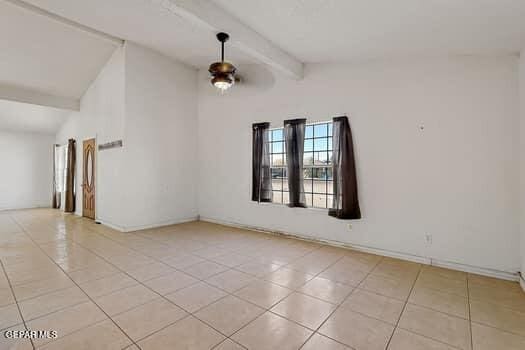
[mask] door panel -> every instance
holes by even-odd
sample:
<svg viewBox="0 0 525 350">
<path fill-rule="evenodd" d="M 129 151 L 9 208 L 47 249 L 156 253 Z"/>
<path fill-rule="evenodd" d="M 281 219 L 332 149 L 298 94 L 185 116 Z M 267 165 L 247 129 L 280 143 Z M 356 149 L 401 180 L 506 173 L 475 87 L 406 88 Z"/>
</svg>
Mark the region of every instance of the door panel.
<svg viewBox="0 0 525 350">
<path fill-rule="evenodd" d="M 91 139 L 83 141 L 83 180 L 82 184 L 83 192 L 83 216 L 88 218 L 95 219 L 95 175 L 96 173 L 95 168 L 95 139 Z"/>
</svg>

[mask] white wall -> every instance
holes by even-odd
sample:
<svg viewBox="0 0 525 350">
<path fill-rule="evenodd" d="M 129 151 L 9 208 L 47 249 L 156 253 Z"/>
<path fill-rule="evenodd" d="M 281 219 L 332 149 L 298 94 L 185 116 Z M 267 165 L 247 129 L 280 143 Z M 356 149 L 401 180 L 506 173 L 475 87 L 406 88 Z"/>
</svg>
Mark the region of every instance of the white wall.
<svg viewBox="0 0 525 350">
<path fill-rule="evenodd" d="M 155 226 L 194 219 L 198 216 L 196 186 L 197 162 L 197 71 L 150 50 L 128 42 L 126 46 L 126 87 L 125 146 L 126 151 L 124 173 L 121 180 L 126 188 L 121 209 L 124 213 L 124 221 L 127 229 L 138 229 L 142 227 Z"/>
<path fill-rule="evenodd" d="M 53 175 L 53 149 L 54 139 L 53 135 L 15 132 L 0 131 L 0 210 L 51 206 Z"/>
<path fill-rule="evenodd" d="M 82 204 L 81 185 L 82 177 L 82 141 L 96 136 L 98 144 L 123 139 L 123 147 L 97 152 L 96 205 L 96 216 L 101 222 L 126 231 L 152 226 L 157 226 L 196 218 L 198 214 L 195 185 L 197 148 L 197 74 L 196 70 L 127 41 L 124 47 L 117 50 L 82 98 L 80 112 L 73 114 L 57 135 L 57 141 L 64 144 L 71 136 L 77 140 L 77 214 L 81 214 Z"/>
<path fill-rule="evenodd" d="M 519 269 L 519 230 L 518 153 L 519 133 L 518 102 L 518 58 L 506 57 L 467 57 L 414 61 L 379 62 L 351 65 L 307 64 L 304 80 L 292 81 L 257 66 L 239 67 L 247 81 L 221 96 L 209 84 L 205 78 L 206 72 L 201 72 L 199 92 L 199 208 L 201 217 L 380 249 L 450 262 L 514 273 Z M 360 198 L 363 220 L 346 221 L 331 218 L 322 210 L 291 208 L 270 204 L 258 204 L 250 201 L 251 163 L 251 126 L 252 122 L 269 121 L 280 127 L 284 119 L 303 116 L 313 121 L 324 120 L 343 114 L 348 114 L 354 137 Z M 424 234 L 433 235 L 432 245 L 426 244 Z"/>
<path fill-rule="evenodd" d="M 124 138 L 124 122 L 125 104 L 124 95 L 125 73 L 124 48 L 118 48 L 81 99 L 80 112 L 73 112 L 66 123 L 62 126 L 56 136 L 57 143 L 64 144 L 70 138 L 74 138 L 77 143 L 77 156 L 76 213 L 82 215 L 82 161 L 83 157 L 82 148 L 84 139 L 96 138 L 99 144 Z M 122 163 L 124 148 L 117 148 L 96 153 L 96 216 L 99 220 L 110 223 L 118 223 L 122 221 L 122 193 L 124 189 L 120 182 L 123 176 L 122 169 Z"/>
</svg>

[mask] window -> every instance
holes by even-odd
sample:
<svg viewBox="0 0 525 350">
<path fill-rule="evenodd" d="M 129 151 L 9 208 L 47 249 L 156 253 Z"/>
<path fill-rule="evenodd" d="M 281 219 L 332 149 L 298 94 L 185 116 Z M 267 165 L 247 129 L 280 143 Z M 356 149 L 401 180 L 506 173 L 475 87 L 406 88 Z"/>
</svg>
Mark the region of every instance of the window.
<svg viewBox="0 0 525 350">
<path fill-rule="evenodd" d="M 57 146 L 55 157 L 56 157 L 55 161 L 56 173 L 56 191 L 61 193 L 65 192 L 65 180 L 67 172 L 67 145 Z"/>
<path fill-rule="evenodd" d="M 272 197 L 272 202 L 286 204 L 288 203 L 288 185 L 286 171 L 286 160 L 284 136 L 284 128 L 277 128 L 275 129 L 270 129 L 269 134 L 269 143 L 272 183 L 273 196 Z"/>
<path fill-rule="evenodd" d="M 304 188 L 307 207 L 330 208 L 332 201 L 332 192 L 333 188 L 332 177 L 332 122 L 324 122 L 320 123 L 307 124 L 305 130 L 304 155 L 303 163 L 304 179 Z M 285 146 L 283 128 L 270 129 L 269 139 L 270 147 L 270 154 L 273 194 L 273 202 L 277 203 L 288 204 L 288 189 L 286 171 L 286 161 Z"/>
<path fill-rule="evenodd" d="M 322 208 L 330 208 L 332 201 L 332 192 L 333 188 L 332 175 L 332 122 L 307 124 L 305 131 L 304 156 L 303 162 L 304 176 L 304 187 L 306 202 L 307 206 Z"/>
</svg>

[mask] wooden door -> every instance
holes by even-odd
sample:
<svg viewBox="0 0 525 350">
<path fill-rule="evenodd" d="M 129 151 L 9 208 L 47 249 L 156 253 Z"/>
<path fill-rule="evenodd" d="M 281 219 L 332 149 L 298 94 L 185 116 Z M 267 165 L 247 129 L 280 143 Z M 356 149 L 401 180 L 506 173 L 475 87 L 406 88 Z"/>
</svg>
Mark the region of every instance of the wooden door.
<svg viewBox="0 0 525 350">
<path fill-rule="evenodd" d="M 95 219 L 95 153 L 95 139 L 91 139 L 83 141 L 83 180 L 82 185 L 83 191 L 83 206 L 82 215 L 91 219 Z"/>
</svg>

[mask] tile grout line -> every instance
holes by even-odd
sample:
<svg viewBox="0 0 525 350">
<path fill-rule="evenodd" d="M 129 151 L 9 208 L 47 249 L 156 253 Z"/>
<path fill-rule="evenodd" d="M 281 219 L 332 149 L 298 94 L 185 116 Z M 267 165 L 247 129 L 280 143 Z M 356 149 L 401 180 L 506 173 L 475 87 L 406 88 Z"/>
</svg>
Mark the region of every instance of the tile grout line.
<svg viewBox="0 0 525 350">
<path fill-rule="evenodd" d="M 231 338 L 235 334 L 256 320 L 267 312 L 269 312 L 288 321 L 296 324 L 307 329 L 308 328 L 301 325 L 295 321 L 289 319 L 280 315 L 278 315 L 271 311 L 274 306 L 283 300 L 296 291 L 295 289 L 285 287 L 276 283 L 254 276 L 258 281 L 262 281 L 274 284 L 288 289 L 292 292 L 282 299 L 281 299 L 272 305 L 268 309 L 260 306 L 250 301 L 236 295 L 233 293 L 235 292 L 247 286 L 247 285 L 240 288 L 231 293 L 219 287 L 214 286 L 204 280 L 202 282 L 214 287 L 225 291 L 227 295 L 199 309 L 195 313 L 209 306 L 218 302 L 226 297 L 231 296 L 238 298 L 246 302 L 264 310 L 260 314 L 250 321 L 238 329 L 233 333 L 229 336 L 226 336 L 226 338 L 238 344 L 238 342 Z M 277 269 L 265 275 L 268 275 L 277 271 L 282 268 L 285 268 L 294 261 L 306 256 L 322 248 L 322 246 L 318 247 L 302 255 L 297 257 L 290 262 L 286 264 L 282 265 Z M 194 315 L 197 319 L 215 329 L 214 327 L 210 325 L 206 322 L 200 319 Z M 330 266 L 334 264 L 345 256 L 344 255 L 334 261 Z M 312 275 L 312 279 L 316 277 L 318 274 L 316 275 Z M 310 281 L 311 279 L 301 285 L 302 286 Z M 241 346 L 245 348 L 244 344 L 240 344 Z M 297 271 L 306 274 L 308 274 L 302 271 Z M 220 344 L 219 342 L 214 348 Z M 319 274 L 324 271 L 323 269 Z M 233 270 L 235 268 L 230 268 Z M 222 331 L 221 334 L 226 335 L 222 333 Z"/>
<path fill-rule="evenodd" d="M 353 287 L 352 291 L 344 298 L 324 320 L 305 341 L 299 348 L 299 350 L 303 348 L 314 335 L 317 334 L 324 336 L 326 336 L 318 332 L 322 327 L 335 312 L 341 308 L 344 303 L 359 287 L 362 283 L 384 259 L 384 257 L 381 257 L 368 272 L 357 285 L 358 286 Z M 348 344 L 345 344 L 333 338 L 326 337 L 338 343 L 343 344 L 348 347 L 355 350 L 356 349 Z M 323 272 L 327 270 L 327 267 Z"/>
<path fill-rule="evenodd" d="M 7 281 L 11 290 L 11 292 L 17 306 L 18 311 L 23 323 L 26 330 L 30 330 L 27 326 L 27 324 L 23 315 L 17 298 L 12 284 L 5 268 L 3 261 L 0 258 L 0 264 L 1 266 Z M 15 224 L 17 226 L 23 231 L 19 232 L 25 235 L 26 234 L 24 228 L 13 218 L 9 215 L 10 220 L 12 220 Z M 32 348 L 35 349 L 35 347 L 34 342 L 32 338 L 29 338 Z"/>
<path fill-rule="evenodd" d="M 423 305 L 408 301 L 407 304 L 409 304 L 417 307 L 420 308 L 435 312 L 446 316 L 461 319 L 466 321 L 470 321 L 469 319 L 464 317 L 453 314 L 436 309 L 433 308 L 425 305 Z"/>
<path fill-rule="evenodd" d="M 421 265 L 416 276 L 416 277 L 413 282 L 402 309 L 401 313 L 400 313 L 395 326 L 392 332 L 386 345 L 385 349 L 388 349 L 394 334 L 396 330 L 399 326 L 399 323 L 405 311 L 406 307 L 409 303 L 409 299 L 414 289 L 416 283 L 421 273 L 422 267 Z"/>
<path fill-rule="evenodd" d="M 10 280 L 8 276 L 3 263 L 1 259 L 0 260 L 0 265 L 5 276 L 9 286 L 16 305 L 17 307 L 18 312 L 23 324 L 26 331 L 28 331 L 29 330 L 26 323 L 25 319 L 21 311 L 20 307 Z M 32 338 L 29 338 L 32 348 L 35 349 L 35 346 Z M 5 329 L 7 329 L 13 326 L 9 326 Z"/>
<path fill-rule="evenodd" d="M 512 335 L 522 338 L 524 340 L 525 340 L 525 336 L 522 334 L 516 333 L 505 329 L 499 328 L 477 321 L 473 321 L 472 323 L 496 330 Z"/>
<path fill-rule="evenodd" d="M 24 302 L 30 300 L 45 296 L 46 295 L 61 291 L 63 291 L 72 287 L 74 286 L 72 285 L 65 287 L 60 287 L 60 288 L 49 291 L 27 298 L 20 300 L 20 302 Z M 85 283 L 99 281 L 106 278 L 109 278 L 115 275 L 120 273 L 121 272 L 117 272 L 117 273 L 110 275 L 105 276 L 95 279 L 80 283 L 79 282 L 80 285 Z M 15 287 L 25 286 L 30 283 L 34 283 L 32 282 L 28 282 L 23 284 L 15 285 Z M 34 282 L 42 282 L 47 280 L 45 279 L 43 280 L 35 280 Z M 125 287 L 124 287 L 120 289 L 127 288 Z M 69 279 L 69 276 L 66 277 Z"/>
<path fill-rule="evenodd" d="M 297 322 L 282 316 L 278 315 L 271 311 L 274 306 L 287 298 L 297 290 L 316 277 L 327 269 L 335 264 L 347 254 L 343 254 L 343 255 L 330 264 L 324 269 L 318 273 L 313 275 L 313 277 L 296 288 L 288 288 L 272 282 L 267 280 L 260 279 L 269 283 L 272 283 L 291 290 L 292 292 L 285 297 L 281 299 L 273 304 L 268 309 L 262 308 L 266 310 L 265 311 L 247 323 L 237 330 L 231 335 L 229 337 L 232 341 L 237 342 L 233 339 L 230 338 L 239 332 L 250 324 L 254 322 L 267 312 L 269 312 L 288 321 L 310 330 L 312 330 L 307 327 L 305 327 Z M 322 244 L 321 246 L 297 258 L 296 260 L 308 255 L 322 248 Z M 278 269 L 274 271 L 267 274 L 267 275 L 277 271 L 282 268 L 286 268 L 292 262 L 282 266 Z M 262 307 L 242 298 L 237 297 L 256 306 Z M 304 274 L 308 274 L 304 272 L 298 271 Z M 297 271 L 296 269 L 292 271 Z"/>
<path fill-rule="evenodd" d="M 471 308 L 470 297 L 469 280 L 469 276 L 467 275 L 466 285 L 467 287 L 467 293 L 468 313 L 468 319 L 470 338 L 470 349 L 473 349 L 474 344 L 473 342 L 472 325 Z"/>
<path fill-rule="evenodd" d="M 295 321 L 287 318 L 281 315 L 279 315 L 271 311 L 273 307 L 287 298 L 292 294 L 296 292 L 305 295 L 297 290 L 302 287 L 312 280 L 318 277 L 325 271 L 331 267 L 344 258 L 347 254 L 346 253 L 327 266 L 322 270 L 316 274 L 312 275 L 313 277 L 298 287 L 293 289 L 289 288 L 293 291 L 291 293 L 282 299 L 272 305 L 267 311 L 290 322 L 294 323 L 309 330 L 313 330 L 303 325 L 302 325 Z M 340 304 L 335 307 L 333 311 L 326 319 L 328 319 L 331 315 L 344 301 L 344 299 Z M 311 335 L 306 339 L 305 343 L 317 332 L 314 329 Z M 247 324 L 233 334 L 235 334 L 248 325 Z M 302 273 L 307 274 L 306 272 L 302 271 L 294 270 Z M 335 281 L 329 280 L 330 282 L 335 283 L 341 283 Z M 317 298 L 314 299 L 320 300 L 326 302 L 326 301 Z M 287 267 L 290 263 L 282 267 Z M 349 295 L 354 291 L 352 290 L 348 295 Z M 249 322 L 250 323 L 256 320 L 255 319 Z M 356 287 L 350 286 L 354 289 Z M 270 281 L 266 282 L 274 283 Z M 303 344 L 300 348 L 305 345 Z M 309 254 L 305 254 L 304 256 Z"/>
<path fill-rule="evenodd" d="M 26 231 L 24 227 L 22 226 L 23 231 L 38 248 L 69 278 L 82 292 L 84 294 L 85 294 L 88 299 L 94 304 L 112 321 L 115 326 L 121 330 L 132 343 L 131 345 L 135 345 L 140 348 L 134 341 L 106 312 L 106 311 L 101 308 L 79 285 L 79 284 L 74 281 L 63 269 L 63 268 L 54 261 L 31 237 Z M 14 217 L 13 219 L 18 225 L 18 222 Z M 83 329 L 85 328 L 89 328 L 87 327 L 83 327 Z M 129 343 L 126 347 L 130 345 Z M 49 342 L 52 343 L 53 341 Z M 64 309 L 67 307 L 63 308 Z"/>
<path fill-rule="evenodd" d="M 399 326 L 395 328 L 398 329 L 400 329 L 417 335 L 423 338 L 425 338 L 436 342 L 451 348 L 459 350 L 466 350 L 464 349 L 463 349 L 454 345 L 448 344 L 450 343 L 443 342 L 443 340 L 435 338 L 429 336 L 410 329 L 405 328 L 401 326 Z"/>
</svg>

